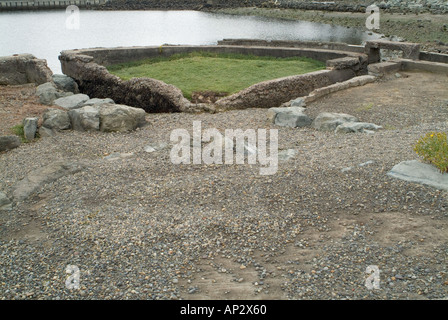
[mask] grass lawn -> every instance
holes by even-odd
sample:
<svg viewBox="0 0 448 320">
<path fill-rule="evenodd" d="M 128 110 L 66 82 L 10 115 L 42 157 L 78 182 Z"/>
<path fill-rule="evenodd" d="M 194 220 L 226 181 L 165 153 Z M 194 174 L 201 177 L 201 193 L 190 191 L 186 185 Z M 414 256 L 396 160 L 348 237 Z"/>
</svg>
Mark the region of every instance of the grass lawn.
<svg viewBox="0 0 448 320">
<path fill-rule="evenodd" d="M 107 70 L 125 80 L 135 77 L 147 77 L 157 79 L 176 86 L 181 89 L 186 99 L 191 99 L 192 93 L 208 91 L 230 94 L 235 93 L 249 86 L 262 81 L 293 75 L 302 74 L 318 70 L 325 69 L 325 63 L 318 61 L 301 57 L 285 58 L 263 57 L 235 54 L 219 54 L 203 52 L 195 52 L 188 54 L 178 54 L 165 58 L 157 58 L 109 66 Z"/>
</svg>

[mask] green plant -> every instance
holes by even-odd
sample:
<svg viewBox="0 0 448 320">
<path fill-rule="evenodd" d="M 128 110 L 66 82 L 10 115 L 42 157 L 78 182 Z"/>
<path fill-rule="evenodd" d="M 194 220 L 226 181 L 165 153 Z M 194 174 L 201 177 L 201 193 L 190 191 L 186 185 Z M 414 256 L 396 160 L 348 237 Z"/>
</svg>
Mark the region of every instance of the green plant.
<svg viewBox="0 0 448 320">
<path fill-rule="evenodd" d="M 355 110 L 359 112 L 366 111 L 370 111 L 374 106 L 374 104 L 372 103 L 367 103 L 369 104 L 365 104 Z"/>
<path fill-rule="evenodd" d="M 426 161 L 434 165 L 443 173 L 448 172 L 448 144 L 447 133 L 443 132 L 429 132 L 424 136 L 419 139 L 414 147 L 414 151 Z"/>
<path fill-rule="evenodd" d="M 15 135 L 19 136 L 23 144 L 24 143 L 29 143 L 30 141 L 25 138 L 24 129 L 24 128 L 23 124 L 18 124 L 11 128 L 11 130 Z M 36 131 L 35 139 L 39 139 L 40 137 L 39 133 L 37 132 Z"/>
<path fill-rule="evenodd" d="M 28 142 L 25 137 L 24 132 L 24 128 L 22 124 L 18 124 L 20 125 L 15 125 L 15 126 L 11 128 L 12 132 L 16 135 L 20 137 L 23 143 L 24 143 Z"/>
</svg>

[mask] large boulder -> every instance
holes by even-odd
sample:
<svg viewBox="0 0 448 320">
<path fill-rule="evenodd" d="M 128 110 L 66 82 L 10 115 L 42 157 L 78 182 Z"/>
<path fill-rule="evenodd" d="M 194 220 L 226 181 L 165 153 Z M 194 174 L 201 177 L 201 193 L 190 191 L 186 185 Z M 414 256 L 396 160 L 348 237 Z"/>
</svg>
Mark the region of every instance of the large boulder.
<svg viewBox="0 0 448 320">
<path fill-rule="evenodd" d="M 60 98 L 54 101 L 54 104 L 68 110 L 76 109 L 82 107 L 83 104 L 90 99 L 88 95 L 82 94 L 75 94 L 66 97 Z"/>
<path fill-rule="evenodd" d="M 51 82 L 46 82 L 46 83 L 39 85 L 36 90 L 36 94 L 39 98 L 39 102 L 42 104 L 48 105 L 52 105 L 55 100 L 64 97 L 66 97 L 74 94 L 70 92 L 64 92 L 57 89 L 55 85 Z"/>
<path fill-rule="evenodd" d="M 82 131 L 98 131 L 100 128 L 100 124 L 99 107 L 93 106 L 86 106 L 81 108 L 72 110 L 68 112 L 73 130 Z"/>
<path fill-rule="evenodd" d="M 53 130 L 64 130 L 69 129 L 71 128 L 71 124 L 69 116 L 67 112 L 63 110 L 52 108 L 46 110 L 43 115 L 43 121 L 42 126 Z"/>
<path fill-rule="evenodd" d="M 320 131 L 333 131 L 340 125 L 349 122 L 358 122 L 357 118 L 351 115 L 340 113 L 331 113 L 325 112 L 319 114 L 312 123 L 312 127 Z"/>
<path fill-rule="evenodd" d="M 124 105 L 114 104 L 103 104 L 100 108 L 99 114 L 100 118 L 100 130 L 104 132 L 122 132 L 135 130 L 138 127 L 143 125 L 145 121 L 146 112 L 140 108 L 136 108 Z"/>
<path fill-rule="evenodd" d="M 18 136 L 14 135 L 9 135 L 11 136 L 0 136 L 0 152 L 10 150 L 16 148 L 21 145 L 21 140 Z"/>
<path fill-rule="evenodd" d="M 268 111 L 268 119 L 277 125 L 282 126 L 292 127 L 294 128 L 298 127 L 302 127 L 310 125 L 312 121 L 304 112 L 306 109 L 303 107 L 279 107 L 277 108 L 270 108 Z"/>
<path fill-rule="evenodd" d="M 34 139 L 37 131 L 38 123 L 38 119 L 40 118 L 34 117 L 32 118 L 25 118 L 23 121 L 23 126 L 25 139 L 29 141 Z"/>
<path fill-rule="evenodd" d="M 52 72 L 47 65 L 46 60 L 42 59 L 38 59 L 34 56 L 30 54 L 17 54 L 12 56 L 0 57 L 0 85 L 17 85 L 29 83 L 43 84 L 43 83 L 51 81 Z"/>
<path fill-rule="evenodd" d="M 38 131 L 40 138 L 51 137 L 52 137 L 56 135 L 56 130 L 52 129 L 42 126 L 38 129 Z"/>
<path fill-rule="evenodd" d="M 52 75 L 52 79 L 58 89 L 67 92 L 71 92 L 75 94 L 79 93 L 78 85 L 77 84 L 74 79 L 65 75 L 57 74 Z"/>
</svg>

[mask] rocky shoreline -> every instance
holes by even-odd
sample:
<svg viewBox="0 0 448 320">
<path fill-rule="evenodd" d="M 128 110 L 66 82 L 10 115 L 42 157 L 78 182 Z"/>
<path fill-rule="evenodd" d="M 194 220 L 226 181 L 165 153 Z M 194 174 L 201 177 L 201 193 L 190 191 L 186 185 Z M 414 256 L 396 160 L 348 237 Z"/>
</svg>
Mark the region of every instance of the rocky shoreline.
<svg viewBox="0 0 448 320">
<path fill-rule="evenodd" d="M 110 0 L 105 3 L 97 4 L 89 4 L 77 3 L 79 7 L 95 10 L 194 10 L 203 11 L 220 9 L 239 8 L 271 8 L 284 9 L 307 10 L 315 10 L 333 12 L 360 12 L 365 13 L 368 6 L 372 5 L 372 1 L 362 0 L 346 1 L 348 0 L 324 1 L 317 1 L 291 0 L 287 1 L 259 0 L 177 0 L 170 1 L 146 0 Z M 448 14 L 448 3 L 442 0 L 387 0 L 375 3 L 383 12 L 398 13 L 417 13 Z M 46 10 L 65 7 L 65 2 L 56 4 L 56 1 L 53 5 L 47 4 L 40 6 L 33 6 L 31 9 L 25 5 L 7 6 L 0 6 L 0 10 Z"/>
<path fill-rule="evenodd" d="M 306 10 L 335 11 L 338 12 L 361 12 L 365 13 L 368 6 L 372 5 L 371 1 L 310 1 L 274 1 L 254 0 L 246 1 L 234 0 L 228 1 L 214 0 L 210 1 L 192 0 L 159 1 L 153 0 L 131 1 L 127 0 L 112 0 L 96 8 L 100 10 L 143 10 L 148 9 L 171 10 L 202 10 L 249 7 Z M 448 4 L 441 0 L 409 0 L 405 1 L 393 0 L 376 3 L 380 9 L 386 12 L 403 13 L 423 13 L 428 12 L 434 14 L 444 14 L 448 13 Z"/>
</svg>

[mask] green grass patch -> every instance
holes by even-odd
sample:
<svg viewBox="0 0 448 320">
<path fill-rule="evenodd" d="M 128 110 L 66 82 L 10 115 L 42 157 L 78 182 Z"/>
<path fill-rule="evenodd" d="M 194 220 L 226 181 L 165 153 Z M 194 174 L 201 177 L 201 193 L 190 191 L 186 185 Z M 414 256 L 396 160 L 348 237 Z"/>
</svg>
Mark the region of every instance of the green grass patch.
<svg viewBox="0 0 448 320">
<path fill-rule="evenodd" d="M 356 111 L 360 112 L 365 111 L 366 111 L 366 112 L 371 110 L 374 106 L 374 104 L 372 103 L 367 103 L 369 104 L 365 104 L 356 109 Z"/>
<path fill-rule="evenodd" d="M 280 58 L 237 54 L 221 54 L 206 52 L 194 52 L 187 54 L 178 54 L 167 57 L 160 57 L 138 61 L 108 66 L 108 71 L 124 80 L 128 80 L 135 77 L 147 77 L 157 79 L 180 88 L 186 98 L 191 99 L 192 93 L 197 92 L 211 91 L 221 93 L 233 94 L 258 82 L 325 69 L 325 63 L 303 57 Z"/>
<path fill-rule="evenodd" d="M 24 128 L 23 124 L 19 124 L 12 127 L 11 130 L 13 134 L 19 136 L 20 140 L 21 138 L 22 143 L 29 143 L 30 141 L 25 138 L 24 129 Z M 38 132 L 36 132 L 35 139 L 41 138 Z"/>
<path fill-rule="evenodd" d="M 16 135 L 19 136 L 23 144 L 28 142 L 25 137 L 24 132 L 24 128 L 22 124 L 18 124 L 20 125 L 15 125 L 15 126 L 11 128 L 12 132 Z"/>
</svg>

